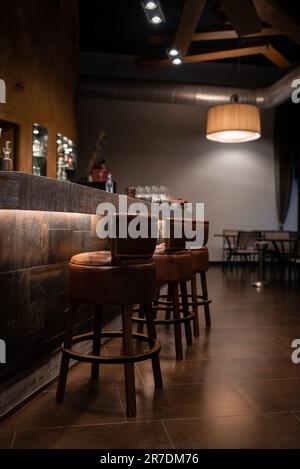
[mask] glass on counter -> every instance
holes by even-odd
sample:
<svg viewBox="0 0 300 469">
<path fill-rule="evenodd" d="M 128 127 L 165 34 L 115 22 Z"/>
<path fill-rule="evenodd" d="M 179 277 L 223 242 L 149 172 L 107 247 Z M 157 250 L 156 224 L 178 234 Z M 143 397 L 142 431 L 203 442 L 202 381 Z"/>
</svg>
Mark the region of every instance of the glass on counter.
<svg viewBox="0 0 300 469">
<path fill-rule="evenodd" d="M 10 141 L 6 141 L 4 148 L 3 147 L 4 158 L 0 160 L 0 169 L 4 171 L 13 171 L 13 161 L 10 156 L 12 151 L 11 146 L 10 147 L 11 142 Z"/>
<path fill-rule="evenodd" d="M 48 129 L 36 123 L 33 126 L 33 137 L 32 160 L 32 174 L 40 176 L 46 176 L 47 174 L 48 145 Z"/>
<path fill-rule="evenodd" d="M 16 170 L 16 162 L 18 155 L 19 126 L 20 125 L 7 121 L 1 120 L 0 125 L 0 166 L 0 170 L 6 170 L 3 168 L 8 166 L 11 170 Z M 9 157 L 12 161 L 12 163 L 4 162 L 3 156 L 6 154 L 2 151 L 6 146 L 6 142 L 10 142 L 9 146 L 11 150 Z"/>
<path fill-rule="evenodd" d="M 169 199 L 169 195 L 170 193 L 167 187 L 162 185 L 160 186 L 140 186 L 132 187 L 127 190 L 127 193 L 134 194 L 135 198 L 143 200 L 150 202 L 156 202 L 158 203 L 166 201 Z"/>
<path fill-rule="evenodd" d="M 76 147 L 73 141 L 62 135 L 63 134 L 58 134 L 57 137 L 57 179 L 64 181 L 73 181 L 74 177 L 74 173 L 76 164 Z"/>
</svg>

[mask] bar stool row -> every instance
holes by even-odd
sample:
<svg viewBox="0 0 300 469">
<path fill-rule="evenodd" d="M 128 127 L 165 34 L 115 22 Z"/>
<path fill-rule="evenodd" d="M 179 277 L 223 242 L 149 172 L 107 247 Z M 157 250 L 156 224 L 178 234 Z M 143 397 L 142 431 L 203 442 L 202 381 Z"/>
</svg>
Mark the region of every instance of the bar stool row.
<svg viewBox="0 0 300 469">
<path fill-rule="evenodd" d="M 157 338 L 156 327 L 163 324 L 173 325 L 176 355 L 177 360 L 183 360 L 182 331 L 182 323 L 185 327 L 187 347 L 193 344 L 192 323 L 195 337 L 199 337 L 199 305 L 204 307 L 206 327 L 211 327 L 211 322 L 209 306 L 211 301 L 208 297 L 206 276 L 209 266 L 209 254 L 206 246 L 209 233 L 209 222 L 204 222 L 204 239 L 201 247 L 190 250 L 186 249 L 186 240 L 184 236 L 180 238 L 175 237 L 174 221 L 170 219 L 171 227 L 169 236 L 162 245 L 157 246 L 157 238 L 153 237 L 131 239 L 118 237 L 120 223 L 130 224 L 136 216 L 118 214 L 114 218 L 116 238 L 111 239 L 111 250 L 78 254 L 72 258 L 69 266 L 70 280 L 70 305 L 65 342 L 62 346 L 62 357 L 57 389 L 56 400 L 58 404 L 63 404 L 69 367 L 71 359 L 81 362 L 91 363 L 91 379 L 95 381 L 99 379 L 99 364 L 124 364 L 127 416 L 136 417 L 136 401 L 134 364 L 151 358 L 155 388 L 163 387 L 159 356 L 161 344 Z M 94 307 L 94 329 L 92 333 L 74 336 L 77 308 L 83 303 L 88 303 Z M 120 305 L 122 313 L 122 331 L 102 331 L 102 316 L 103 308 L 114 305 Z M 101 351 L 101 338 L 122 337 L 122 353 L 118 356 L 102 356 Z M 73 345 L 92 340 L 92 354 L 84 354 L 74 350 Z M 158 220 L 144 215 L 149 233 L 154 233 Z M 148 350 L 138 353 L 134 353 L 134 341 L 148 343 Z M 197 275 L 201 276 L 202 296 L 197 293 Z M 167 294 L 161 294 L 162 287 L 167 287 Z M 133 323 L 137 323 L 137 333 L 133 328 Z M 146 325 L 148 334 L 143 334 Z M 190 282 L 190 294 L 187 290 Z M 161 313 L 165 313 L 165 317 L 161 318 Z"/>
</svg>

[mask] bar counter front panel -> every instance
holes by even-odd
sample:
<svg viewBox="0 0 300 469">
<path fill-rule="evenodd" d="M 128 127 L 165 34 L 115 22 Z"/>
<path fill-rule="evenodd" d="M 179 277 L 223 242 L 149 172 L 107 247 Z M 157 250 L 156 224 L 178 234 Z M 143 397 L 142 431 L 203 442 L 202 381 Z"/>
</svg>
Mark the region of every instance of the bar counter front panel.
<svg viewBox="0 0 300 469">
<path fill-rule="evenodd" d="M 84 252 L 107 249 L 109 243 L 96 237 L 96 225 L 99 219 L 96 215 L 97 206 L 102 202 L 112 202 L 118 209 L 118 196 L 87 187 L 37 176 L 13 172 L 9 173 L 4 172 L 0 174 L 0 255 L 0 339 L 5 340 L 7 348 L 7 363 L 0 366 L 0 417 L 31 394 L 56 377 L 59 360 L 57 350 L 63 339 L 68 303 L 68 263 L 73 254 Z M 91 325 L 92 312 L 88 305 L 83 305 L 78 314 L 77 332 L 81 333 L 87 331 Z M 117 310 L 106 312 L 106 320 L 117 316 Z"/>
</svg>

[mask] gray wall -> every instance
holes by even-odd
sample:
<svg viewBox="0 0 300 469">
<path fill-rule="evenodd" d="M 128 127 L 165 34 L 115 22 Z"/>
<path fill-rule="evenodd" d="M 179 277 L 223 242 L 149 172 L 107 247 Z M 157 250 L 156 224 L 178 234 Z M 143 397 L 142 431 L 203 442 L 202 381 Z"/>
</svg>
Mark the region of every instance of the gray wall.
<svg viewBox="0 0 300 469">
<path fill-rule="evenodd" d="M 205 134 L 207 109 L 201 107 L 80 98 L 79 105 L 79 176 L 83 176 L 100 129 L 106 129 L 108 133 L 108 144 L 105 149 L 104 154 L 118 184 L 118 191 L 123 192 L 126 187 L 132 185 L 167 185 L 173 195 L 183 197 L 193 202 L 205 202 L 206 218 L 211 221 L 211 235 L 210 239 L 211 259 L 216 260 L 221 258 L 221 239 L 214 238 L 213 234 L 222 232 L 223 228 L 258 229 L 278 229 L 275 196 L 272 131 L 273 125 L 273 113 L 271 109 L 262 113 L 263 136 L 261 140 L 247 144 L 233 145 L 225 145 L 206 141 Z M 296 228 L 296 194 L 294 190 L 292 207 L 288 218 L 287 227 L 291 229 Z"/>
</svg>

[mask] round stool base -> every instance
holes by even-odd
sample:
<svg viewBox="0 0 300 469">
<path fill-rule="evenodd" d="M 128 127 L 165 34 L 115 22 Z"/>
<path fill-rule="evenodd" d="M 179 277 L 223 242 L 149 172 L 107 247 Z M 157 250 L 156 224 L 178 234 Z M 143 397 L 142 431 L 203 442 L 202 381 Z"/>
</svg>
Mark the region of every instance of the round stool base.
<svg viewBox="0 0 300 469">
<path fill-rule="evenodd" d="M 204 299 L 204 297 L 200 295 L 197 295 L 197 302 L 189 301 L 188 303 L 189 307 L 196 306 L 202 306 L 209 305 L 213 302 L 212 301 L 211 299 Z M 156 304 L 165 307 L 161 309 L 171 309 L 172 301 L 168 300 L 168 295 L 160 295 L 160 299 L 156 300 L 155 301 Z M 189 299 L 194 297 L 190 293 L 188 296 Z"/>
<path fill-rule="evenodd" d="M 99 356 L 83 354 L 72 350 L 71 348 L 65 348 L 64 343 L 61 349 L 63 354 L 74 360 L 80 362 L 102 364 L 121 364 L 142 362 L 151 358 L 160 352 L 161 348 L 161 344 L 160 341 L 151 339 L 143 334 L 133 333 L 132 337 L 138 341 L 147 342 L 145 343 L 155 342 L 152 348 L 140 354 L 128 357 L 120 356 Z M 95 336 L 92 332 L 74 337 L 72 341 L 72 345 L 93 340 Z M 113 331 L 109 331 L 101 333 L 101 338 L 106 337 L 110 338 L 117 337 L 123 337 L 123 332 Z"/>
</svg>

